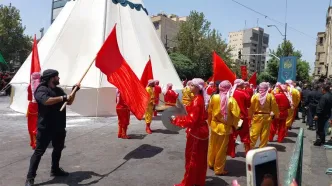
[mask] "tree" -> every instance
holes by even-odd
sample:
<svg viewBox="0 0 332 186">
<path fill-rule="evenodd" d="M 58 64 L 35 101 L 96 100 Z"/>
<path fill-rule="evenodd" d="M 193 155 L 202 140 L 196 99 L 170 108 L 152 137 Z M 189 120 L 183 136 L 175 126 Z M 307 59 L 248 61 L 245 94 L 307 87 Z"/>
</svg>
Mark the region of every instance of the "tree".
<svg viewBox="0 0 332 186">
<path fill-rule="evenodd" d="M 295 56 L 298 58 L 297 61 L 297 71 L 296 80 L 299 81 L 306 82 L 304 81 L 309 81 L 309 77 L 310 67 L 309 63 L 306 61 L 301 59 L 302 57 L 302 53 L 294 48 L 292 43 L 290 41 L 286 41 L 286 43 L 283 42 L 280 46 L 279 44 L 278 47 L 276 51 L 272 51 L 272 53 L 280 58 L 284 56 Z M 276 58 L 272 58 L 268 63 L 267 69 L 267 73 L 273 77 L 274 81 L 272 81 L 272 84 L 276 82 L 278 77 L 279 65 L 280 61 Z"/>
<path fill-rule="evenodd" d="M 170 57 L 176 70 L 178 74 L 181 79 L 190 79 L 194 78 L 195 74 L 194 75 L 195 71 L 196 65 L 187 57 L 185 55 L 178 53 L 172 53 L 171 52 Z"/>
<path fill-rule="evenodd" d="M 263 72 L 259 74 L 257 78 L 258 83 L 264 82 L 268 82 L 272 83 L 276 82 L 276 78 L 272 76 L 268 73 L 267 72 Z"/>
<path fill-rule="evenodd" d="M 178 45 L 177 49 L 177 53 L 180 53 L 188 57 L 196 67 L 194 77 L 200 77 L 206 79 L 212 76 L 212 52 L 215 51 L 224 59 L 228 66 L 233 62 L 230 59 L 230 50 L 227 46 L 226 42 L 222 38 L 221 34 L 217 30 L 213 29 L 211 31 L 210 27 L 211 23 L 205 19 L 205 14 L 194 11 L 192 11 L 189 16 L 187 21 L 181 24 L 179 32 L 176 38 Z"/>
<path fill-rule="evenodd" d="M 31 51 L 32 45 L 32 38 L 24 34 L 25 28 L 22 24 L 22 20 L 21 19 L 19 10 L 13 6 L 9 5 L 10 6 L 0 5 L 0 51 L 7 62 L 12 61 L 12 60 L 18 62 L 23 63 Z"/>
</svg>

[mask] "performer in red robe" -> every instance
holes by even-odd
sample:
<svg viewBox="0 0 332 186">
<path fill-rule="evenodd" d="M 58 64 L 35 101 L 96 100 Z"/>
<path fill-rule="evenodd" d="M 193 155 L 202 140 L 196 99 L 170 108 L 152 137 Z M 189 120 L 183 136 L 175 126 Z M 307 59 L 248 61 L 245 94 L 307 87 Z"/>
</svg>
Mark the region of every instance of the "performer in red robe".
<svg viewBox="0 0 332 186">
<path fill-rule="evenodd" d="M 206 93 L 210 96 L 216 91 L 216 88 L 214 82 L 210 81 L 212 82 L 209 82 L 209 84 L 206 89 Z"/>
<path fill-rule="evenodd" d="M 170 84 L 167 84 L 166 92 L 164 96 L 164 100 L 166 105 L 169 106 L 175 106 L 177 101 L 177 99 L 179 95 L 178 93 L 177 93 L 173 90 L 172 89 L 173 84 L 172 83 L 168 83 Z"/>
<path fill-rule="evenodd" d="M 155 105 L 157 106 L 159 103 L 159 97 L 162 91 L 160 86 L 159 85 L 159 81 L 157 80 L 155 80 L 154 94 L 155 96 Z M 154 116 L 157 116 L 157 112 L 158 111 L 154 110 Z"/>
<path fill-rule="evenodd" d="M 117 105 L 116 106 L 116 110 L 118 117 L 118 138 L 126 139 L 130 139 L 130 138 L 127 134 L 127 129 L 130 122 L 130 112 L 129 108 L 124 101 L 121 96 L 121 94 L 117 89 L 117 97 L 116 101 Z"/>
<path fill-rule="evenodd" d="M 244 88 L 245 90 L 248 94 L 250 98 L 253 96 L 254 92 L 253 87 L 252 89 L 249 83 L 250 82 L 245 82 L 244 85 L 245 87 Z"/>
<path fill-rule="evenodd" d="M 242 79 L 238 79 L 236 80 L 235 80 L 233 89 L 231 97 L 232 95 L 234 99 L 235 99 L 240 109 L 240 119 L 243 120 L 242 126 L 240 130 L 237 130 L 233 129 L 233 133 L 230 136 L 229 144 L 228 149 L 228 155 L 232 157 L 233 158 L 235 158 L 235 146 L 236 148 L 235 142 L 237 138 L 238 134 L 240 136 L 241 140 L 241 141 L 244 145 L 246 155 L 250 148 L 250 129 L 249 125 L 250 125 L 248 118 L 248 108 L 250 108 L 250 106 L 251 100 L 249 95 L 244 88 L 244 82 Z"/>
<path fill-rule="evenodd" d="M 36 138 L 37 132 L 38 112 L 38 104 L 35 99 L 34 97 L 34 93 L 36 89 L 40 83 L 40 76 L 41 76 L 39 72 L 35 72 L 31 74 L 31 84 L 29 84 L 28 91 L 28 97 L 29 103 L 27 113 L 27 118 L 28 130 L 30 137 L 30 145 L 34 150 L 36 147 Z"/>
<path fill-rule="evenodd" d="M 172 121 L 175 125 L 187 128 L 187 140 L 185 154 L 185 172 L 184 177 L 181 183 L 174 186 L 190 186 L 197 185 L 204 186 L 206 177 L 207 167 L 207 158 L 208 146 L 209 130 L 207 122 L 207 113 L 205 109 L 204 91 L 204 82 L 201 78 L 196 78 L 192 80 L 191 90 L 195 96 L 193 100 L 188 108 L 188 115 L 184 116 L 172 117 Z"/>
<path fill-rule="evenodd" d="M 287 132 L 286 121 L 286 120 L 288 116 L 288 109 L 292 108 L 290 102 L 285 93 L 287 92 L 287 86 L 283 85 L 278 85 L 279 91 L 274 94 L 279 109 L 280 115 L 278 119 L 275 118 L 272 122 L 270 129 L 269 141 L 272 142 L 274 137 L 277 132 L 278 134 L 278 142 L 281 143 L 285 137 Z"/>
</svg>

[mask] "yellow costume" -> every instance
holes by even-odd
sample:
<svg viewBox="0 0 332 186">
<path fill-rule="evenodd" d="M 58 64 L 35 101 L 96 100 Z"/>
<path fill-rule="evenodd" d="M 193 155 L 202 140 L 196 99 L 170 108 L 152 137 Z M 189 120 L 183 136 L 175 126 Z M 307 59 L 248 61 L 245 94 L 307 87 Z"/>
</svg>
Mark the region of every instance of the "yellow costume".
<svg viewBox="0 0 332 186">
<path fill-rule="evenodd" d="M 288 110 L 288 116 L 286 120 L 286 126 L 287 128 L 291 127 L 294 121 L 294 115 L 295 109 L 296 111 L 300 102 L 301 97 L 300 96 L 300 92 L 295 88 L 290 88 L 289 86 L 288 91 L 291 93 L 293 105 L 293 108 L 289 109 Z"/>
<path fill-rule="evenodd" d="M 272 94 L 268 93 L 266 100 L 263 106 L 262 107 L 259 100 L 260 94 L 258 93 L 252 97 L 251 102 L 251 106 L 249 110 L 249 118 L 251 118 L 250 139 L 251 140 L 250 147 L 252 149 L 254 148 L 259 137 L 260 137 L 260 143 L 259 148 L 262 148 L 266 146 L 268 142 L 270 131 L 270 126 L 272 119 L 270 115 L 271 111 L 274 113 L 276 118 L 279 118 L 279 110 L 275 98 Z"/>
<path fill-rule="evenodd" d="M 191 91 L 189 86 L 186 86 L 182 91 L 182 102 L 184 106 L 188 106 L 190 104 L 194 97 L 194 95 Z"/>
<path fill-rule="evenodd" d="M 145 120 L 147 127 L 146 125 L 146 130 L 148 134 L 152 133 L 150 127 L 151 121 L 152 123 L 153 111 L 155 102 L 154 95 L 153 87 L 148 86 L 147 88 L 146 86 L 146 90 L 150 96 L 150 100 L 147 108 L 145 114 Z"/>
<path fill-rule="evenodd" d="M 209 167 L 214 168 L 215 174 L 223 174 L 226 160 L 229 138 L 230 133 L 231 135 L 232 126 L 236 128 L 240 119 L 240 109 L 235 99 L 231 96 L 228 100 L 227 113 L 227 117 L 226 121 L 224 117 L 221 113 L 220 102 L 220 95 L 216 94 L 211 97 L 208 109 L 208 122 L 210 126 L 211 130 L 211 134 L 210 139 L 208 153 L 208 163 Z"/>
</svg>

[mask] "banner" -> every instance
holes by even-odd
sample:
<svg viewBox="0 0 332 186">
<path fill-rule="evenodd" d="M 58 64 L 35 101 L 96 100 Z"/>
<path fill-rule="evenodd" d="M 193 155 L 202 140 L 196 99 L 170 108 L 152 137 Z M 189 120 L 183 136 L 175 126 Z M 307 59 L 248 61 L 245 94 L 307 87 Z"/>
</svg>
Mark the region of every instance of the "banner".
<svg viewBox="0 0 332 186">
<path fill-rule="evenodd" d="M 288 56 L 290 57 L 281 57 L 280 62 L 278 74 L 278 82 L 285 83 L 286 80 L 291 80 L 296 81 L 296 73 L 297 61 L 297 57 L 293 56 Z"/>
<path fill-rule="evenodd" d="M 248 76 L 247 71 L 247 66 L 243 65 L 245 66 L 241 66 L 241 75 L 243 80 L 247 80 Z"/>
</svg>

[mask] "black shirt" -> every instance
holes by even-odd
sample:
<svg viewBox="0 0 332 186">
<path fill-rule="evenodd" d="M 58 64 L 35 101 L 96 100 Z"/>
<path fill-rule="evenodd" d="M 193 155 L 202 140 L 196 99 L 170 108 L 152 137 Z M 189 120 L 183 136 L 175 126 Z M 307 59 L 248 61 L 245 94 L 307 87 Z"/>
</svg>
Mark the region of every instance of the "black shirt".
<svg viewBox="0 0 332 186">
<path fill-rule="evenodd" d="M 305 105 L 313 106 L 313 107 L 317 106 L 317 105 L 319 102 L 322 96 L 322 93 L 320 89 L 318 90 L 314 90 L 310 92 L 306 100 L 306 104 Z"/>
<path fill-rule="evenodd" d="M 64 102 L 62 102 L 52 105 L 45 105 L 45 102 L 51 97 L 56 97 L 66 95 L 62 88 L 57 87 L 53 89 L 50 88 L 44 85 L 40 85 L 37 89 L 34 96 L 38 104 L 38 129 L 50 131 L 55 131 L 53 132 L 66 128 L 66 110 L 60 111 L 61 108 Z"/>
<path fill-rule="evenodd" d="M 302 92 L 302 101 L 305 102 L 309 95 L 311 91 L 308 89 L 304 89 Z"/>
<path fill-rule="evenodd" d="M 332 95 L 329 91 L 328 93 L 324 94 L 321 98 L 317 106 L 316 113 L 317 116 L 319 117 L 326 118 L 330 118 L 331 114 L 332 104 Z"/>
</svg>

